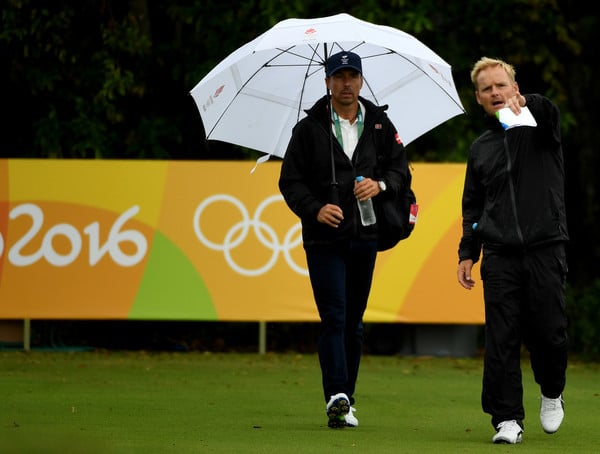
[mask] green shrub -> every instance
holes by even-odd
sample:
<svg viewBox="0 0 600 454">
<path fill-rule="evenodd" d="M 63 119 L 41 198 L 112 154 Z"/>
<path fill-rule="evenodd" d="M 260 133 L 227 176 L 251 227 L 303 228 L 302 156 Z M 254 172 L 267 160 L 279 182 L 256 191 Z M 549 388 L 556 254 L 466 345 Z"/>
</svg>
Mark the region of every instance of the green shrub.
<svg viewBox="0 0 600 454">
<path fill-rule="evenodd" d="M 567 287 L 567 312 L 569 320 L 569 331 L 570 352 L 579 355 L 585 359 L 596 360 L 600 359 L 600 279 L 596 279 L 589 287 L 579 288 Z"/>
</svg>

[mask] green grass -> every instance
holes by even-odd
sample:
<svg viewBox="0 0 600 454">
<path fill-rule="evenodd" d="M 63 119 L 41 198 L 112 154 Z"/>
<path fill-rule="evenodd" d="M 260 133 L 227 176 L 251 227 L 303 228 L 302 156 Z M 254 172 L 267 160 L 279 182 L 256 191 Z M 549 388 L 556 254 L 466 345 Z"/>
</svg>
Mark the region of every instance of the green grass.
<svg viewBox="0 0 600 454">
<path fill-rule="evenodd" d="M 553 435 L 544 434 L 539 425 L 539 392 L 526 362 L 523 367 L 526 411 L 524 442 L 519 446 L 492 445 L 493 432 L 488 416 L 480 409 L 481 359 L 420 358 L 367 356 L 363 357 L 356 398 L 360 428 L 336 430 L 327 428 L 316 355 L 277 354 L 102 352 L 34 352 L 0 352 L 0 452 L 5 453 L 211 453 L 323 453 L 327 452 L 386 453 L 563 453 L 567 452 L 590 453 L 600 451 L 600 438 L 597 419 L 600 413 L 600 365 L 571 362 L 565 395 L 567 415 L 559 432 Z"/>
</svg>

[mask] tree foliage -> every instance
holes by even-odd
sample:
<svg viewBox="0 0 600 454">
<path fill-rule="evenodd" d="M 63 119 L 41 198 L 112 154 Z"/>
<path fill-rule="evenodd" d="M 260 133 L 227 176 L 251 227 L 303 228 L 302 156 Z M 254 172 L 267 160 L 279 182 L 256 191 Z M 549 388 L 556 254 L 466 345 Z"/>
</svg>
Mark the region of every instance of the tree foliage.
<svg viewBox="0 0 600 454">
<path fill-rule="evenodd" d="M 337 1 L 295 0 L 248 0 L 244 1 L 182 0 L 161 3 L 142 0 L 70 1 L 4 0 L 1 14 L 0 55 L 6 67 L 1 76 L 4 93 L 5 118 L 0 156 L 5 157 L 168 159 L 242 159 L 256 156 L 252 151 L 222 143 L 205 141 L 200 116 L 188 92 L 209 70 L 232 51 L 285 18 L 325 16 L 345 12 L 371 22 L 393 26 L 416 36 L 452 64 L 455 80 L 467 114 L 452 119 L 409 145 L 411 160 L 436 162 L 465 161 L 470 143 L 482 131 L 481 111 L 475 102 L 469 76 L 472 63 L 483 55 L 500 57 L 514 63 L 522 92 L 542 92 L 556 101 L 562 111 L 567 172 L 573 279 L 590 283 L 598 274 L 596 265 L 600 259 L 598 187 L 595 171 L 599 168 L 596 144 L 600 142 L 592 113 L 599 95 L 594 72 L 597 60 L 599 23 L 591 4 L 551 0 L 487 0 L 467 2 L 390 0 Z"/>
</svg>

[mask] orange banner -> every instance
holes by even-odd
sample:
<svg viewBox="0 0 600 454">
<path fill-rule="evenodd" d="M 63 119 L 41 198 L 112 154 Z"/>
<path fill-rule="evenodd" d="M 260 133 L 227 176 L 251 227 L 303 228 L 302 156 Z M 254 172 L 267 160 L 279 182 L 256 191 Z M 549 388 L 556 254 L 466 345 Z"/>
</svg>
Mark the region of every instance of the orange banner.
<svg viewBox="0 0 600 454">
<path fill-rule="evenodd" d="M 57 160 L 8 160 L 0 160 L 0 319 L 98 319 L 266 321 L 318 321 L 308 278 L 299 222 L 284 203 L 276 185 L 281 161 L 261 163 L 252 174 L 253 162 Z M 371 296 L 365 318 L 369 322 L 452 323 L 480 324 L 484 321 L 481 285 L 471 292 L 462 289 L 456 281 L 457 250 L 460 233 L 460 201 L 464 171 L 463 164 L 418 164 L 413 164 L 413 184 L 420 206 L 418 222 L 412 236 L 391 250 L 379 254 Z"/>
</svg>

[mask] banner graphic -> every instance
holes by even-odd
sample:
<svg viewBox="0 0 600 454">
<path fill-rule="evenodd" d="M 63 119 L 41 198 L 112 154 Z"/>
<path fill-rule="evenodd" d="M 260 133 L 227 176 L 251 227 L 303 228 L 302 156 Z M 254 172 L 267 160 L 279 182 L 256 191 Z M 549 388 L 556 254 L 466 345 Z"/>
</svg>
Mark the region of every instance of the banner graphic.
<svg viewBox="0 0 600 454">
<path fill-rule="evenodd" d="M 144 161 L 0 159 L 0 319 L 97 319 L 265 321 L 318 321 L 307 272 L 299 221 L 286 206 L 277 188 L 280 160 L 263 163 L 252 173 L 253 161 Z M 464 164 L 413 164 L 413 183 L 420 207 L 417 226 L 410 238 L 378 256 L 371 296 L 365 319 L 372 322 L 449 323 L 481 324 L 484 320 L 481 285 L 469 292 L 461 288 L 456 280 L 457 250 L 461 229 L 460 209 Z"/>
</svg>

